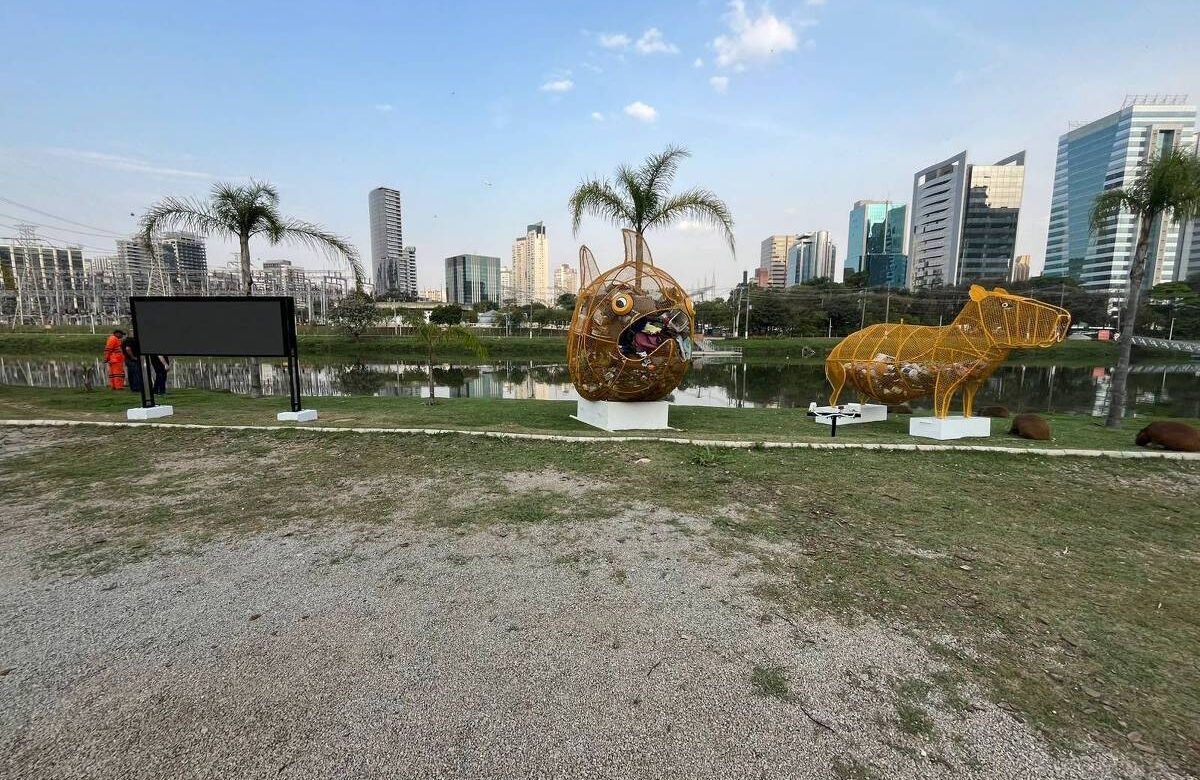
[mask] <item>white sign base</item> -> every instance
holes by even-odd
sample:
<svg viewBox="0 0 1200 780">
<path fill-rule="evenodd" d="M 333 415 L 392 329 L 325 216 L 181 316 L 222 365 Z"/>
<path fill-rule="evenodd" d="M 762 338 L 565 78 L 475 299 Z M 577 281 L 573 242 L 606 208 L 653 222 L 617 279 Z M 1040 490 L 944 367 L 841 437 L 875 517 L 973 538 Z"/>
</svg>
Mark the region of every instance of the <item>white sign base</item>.
<svg viewBox="0 0 1200 780">
<path fill-rule="evenodd" d="M 665 401 L 639 402 L 589 401 L 581 398 L 577 403 L 577 413 L 571 417 L 581 422 L 606 431 L 629 430 L 660 430 L 669 429 L 668 420 L 669 403 Z"/>
<path fill-rule="evenodd" d="M 155 405 L 157 406 L 142 408 L 144 407 L 131 408 L 127 410 L 127 420 L 146 420 L 170 416 L 173 415 L 173 406 L 169 405 Z"/>
<path fill-rule="evenodd" d="M 911 436 L 929 438 L 939 440 L 948 440 L 969 437 L 989 437 L 991 432 L 991 418 L 976 416 L 968 418 L 961 416 L 951 416 L 946 418 L 926 417 L 910 417 L 909 433 Z"/>
<path fill-rule="evenodd" d="M 817 407 L 811 410 L 817 423 L 827 425 L 831 425 L 831 414 L 858 414 L 858 417 L 839 417 L 838 426 L 862 423 L 886 421 L 887 417 L 887 405 L 848 403 L 834 407 L 829 406 Z"/>
<path fill-rule="evenodd" d="M 305 409 L 297 412 L 288 411 L 277 413 L 277 421 L 307 422 L 318 419 L 318 411 L 310 409 Z"/>
</svg>

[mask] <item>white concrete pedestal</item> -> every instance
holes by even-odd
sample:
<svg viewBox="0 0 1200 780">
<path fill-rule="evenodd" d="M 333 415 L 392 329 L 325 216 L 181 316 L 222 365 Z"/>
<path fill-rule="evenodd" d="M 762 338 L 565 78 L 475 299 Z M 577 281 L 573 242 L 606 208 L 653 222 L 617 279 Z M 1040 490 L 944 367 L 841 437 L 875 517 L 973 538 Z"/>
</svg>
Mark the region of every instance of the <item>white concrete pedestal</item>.
<svg viewBox="0 0 1200 780">
<path fill-rule="evenodd" d="M 831 424 L 831 415 L 837 414 L 858 415 L 858 416 L 838 417 L 838 426 L 862 423 L 885 421 L 887 417 L 887 405 L 848 403 L 837 406 L 824 406 L 812 408 L 811 411 L 817 423 L 827 425 Z"/>
<path fill-rule="evenodd" d="M 912 436 L 943 440 L 957 439 L 967 437 L 986 437 L 991 435 L 991 418 L 978 416 L 968 418 L 961 416 L 951 416 L 946 418 L 926 417 L 910 417 L 909 434 Z"/>
<path fill-rule="evenodd" d="M 591 401 L 580 399 L 577 403 L 577 413 L 571 417 L 581 422 L 606 431 L 629 430 L 656 430 L 669 429 L 668 420 L 669 403 L 665 401 L 639 402 Z"/>
<path fill-rule="evenodd" d="M 302 422 L 315 421 L 318 417 L 318 411 L 310 409 L 306 409 L 296 412 L 289 411 L 277 413 L 277 421 L 283 421 Z"/>
<path fill-rule="evenodd" d="M 169 405 L 158 405 L 150 407 L 143 407 L 131 408 L 127 410 L 127 419 L 140 421 L 170 416 L 173 415 L 173 406 Z"/>
</svg>

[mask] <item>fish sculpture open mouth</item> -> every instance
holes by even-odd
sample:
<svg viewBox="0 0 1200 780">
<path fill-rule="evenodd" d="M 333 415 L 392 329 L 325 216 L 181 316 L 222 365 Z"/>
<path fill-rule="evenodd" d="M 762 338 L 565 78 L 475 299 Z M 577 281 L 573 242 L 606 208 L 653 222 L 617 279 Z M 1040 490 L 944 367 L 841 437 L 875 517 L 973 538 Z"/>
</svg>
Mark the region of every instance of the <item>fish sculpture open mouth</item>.
<svg viewBox="0 0 1200 780">
<path fill-rule="evenodd" d="M 689 369 L 694 339 L 694 307 L 688 294 L 669 274 L 653 265 L 650 251 L 643 238 L 633 230 L 624 230 L 625 262 L 601 274 L 588 247 L 580 247 L 581 284 L 568 336 L 568 365 L 572 381 L 580 395 L 587 400 L 634 401 L 659 401 L 675 389 Z"/>
</svg>

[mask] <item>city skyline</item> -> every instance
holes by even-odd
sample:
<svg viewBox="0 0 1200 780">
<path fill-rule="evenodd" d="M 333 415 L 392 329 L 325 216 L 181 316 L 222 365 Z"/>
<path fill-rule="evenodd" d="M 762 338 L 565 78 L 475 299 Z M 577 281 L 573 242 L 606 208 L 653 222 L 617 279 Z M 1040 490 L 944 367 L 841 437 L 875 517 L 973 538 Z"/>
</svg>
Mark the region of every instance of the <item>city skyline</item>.
<svg viewBox="0 0 1200 780">
<path fill-rule="evenodd" d="M 871 13 L 831 0 L 826 3 L 677 3 L 651 9 L 629 4 L 513 15 L 481 4 L 442 9 L 347 8 L 331 18 L 317 6 L 303 3 L 276 25 L 254 11 L 234 30 L 214 24 L 223 7 L 168 9 L 153 18 L 97 8 L 21 3 L 4 11 L 9 27 L 23 29 L 4 54 L 16 77 L 0 85 L 0 98 L 42 119 L 0 127 L 0 196 L 87 226 L 69 224 L 0 201 L 3 225 L 32 222 L 55 243 L 82 243 L 88 256 L 115 254 L 109 235 L 129 236 L 141 211 L 164 195 L 202 196 L 214 180 L 252 176 L 278 184 L 289 211 L 351 238 L 368 258 L 369 229 L 360 194 L 385 181 L 404 195 L 407 243 L 419 247 L 417 287 L 437 286 L 443 262 L 466 248 L 503 257 L 515 226 L 541 219 L 556 237 L 549 264 L 571 263 L 580 242 L 591 245 L 602 265 L 620 255 L 618 231 L 587 222 L 577 239 L 571 235 L 565 199 L 578 179 L 680 142 L 694 152 L 679 184 L 710 188 L 729 203 L 737 223 L 738 257 L 734 262 L 717 237 L 690 224 L 650 234 L 657 260 L 687 286 L 712 276 L 726 290 L 756 266 L 762 236 L 828 228 L 834 245 L 847 247 L 845 213 L 857 199 L 907 201 L 914 169 L 968 147 L 974 160 L 997 160 L 1017 149 L 1027 149 L 1025 192 L 1015 252 L 1030 255 L 1035 274 L 1044 260 L 1057 143 L 1072 121 L 1093 121 L 1111 113 L 1129 93 L 1187 93 L 1200 100 L 1200 71 L 1190 55 L 1189 32 L 1200 24 L 1195 3 L 1159 3 L 1152 17 L 1172 19 L 1172 25 L 1150 26 L 1144 11 L 1115 3 L 1013 4 L 1002 16 L 952 4 L 879 6 Z M 255 258 L 285 257 L 309 268 L 328 266 L 323 256 L 255 243 Z M 777 99 L 784 90 L 823 105 L 822 122 L 800 121 L 794 103 Z M 862 97 L 861 83 L 886 65 L 899 87 Z M 897 36 L 937 42 L 899 58 L 878 44 Z M 398 28 L 415 33 L 402 52 L 374 46 Z M 215 59 L 201 44 L 218 33 L 235 55 Z M 464 53 L 451 63 L 433 55 L 454 35 Z M 210 240 L 209 258 L 226 257 L 230 246 Z M 182 27 L 195 31 L 186 41 L 162 32 Z M 343 52 L 334 60 L 315 54 L 333 45 Z M 748 30 L 778 36 L 765 47 Z M 658 36 L 642 47 L 637 43 L 651 27 Z M 852 40 L 859 57 L 840 56 Z"/>
</svg>

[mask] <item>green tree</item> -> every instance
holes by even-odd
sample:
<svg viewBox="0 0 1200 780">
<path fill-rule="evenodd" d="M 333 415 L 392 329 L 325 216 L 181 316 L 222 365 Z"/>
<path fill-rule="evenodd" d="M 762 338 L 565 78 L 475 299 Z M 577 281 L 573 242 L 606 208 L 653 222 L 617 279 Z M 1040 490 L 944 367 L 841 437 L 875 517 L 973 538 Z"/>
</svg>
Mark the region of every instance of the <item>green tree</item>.
<svg viewBox="0 0 1200 780">
<path fill-rule="evenodd" d="M 584 215 L 589 214 L 608 221 L 620 227 L 633 229 L 640 237 L 650 228 L 665 227 L 679 220 L 688 219 L 716 228 L 722 233 L 728 244 L 731 254 L 735 254 L 732 217 L 728 206 L 710 190 L 694 188 L 672 195 L 670 189 L 680 162 L 690 156 L 690 152 L 682 147 L 668 146 L 662 153 L 650 155 L 638 169 L 623 164 L 615 170 L 615 185 L 606 179 L 589 179 L 581 183 L 570 196 L 569 202 L 573 231 L 577 235 Z M 642 271 L 641 243 L 638 244 L 635 284 L 639 284 Z"/>
<path fill-rule="evenodd" d="M 357 340 L 361 334 L 378 323 L 385 316 L 370 296 L 360 290 L 356 290 L 349 293 L 332 307 L 329 316 L 330 322 L 338 329 Z"/>
<path fill-rule="evenodd" d="M 431 323 L 443 325 L 454 325 L 461 324 L 464 320 L 464 313 L 462 308 L 456 304 L 447 304 L 435 307 L 431 312 L 429 320 Z"/>
<path fill-rule="evenodd" d="M 1152 236 L 1165 220 L 1186 221 L 1200 213 L 1200 161 L 1194 153 L 1178 149 L 1172 149 L 1145 161 L 1130 187 L 1103 191 L 1095 200 L 1091 214 L 1091 230 L 1097 234 L 1122 212 L 1132 213 L 1137 218 L 1138 230 L 1136 247 L 1129 271 L 1129 284 L 1122 311 L 1118 364 L 1114 373 L 1106 427 L 1120 428 L 1126 400 L 1128 378 L 1131 362 L 1132 342 L 1146 269 L 1147 256 Z"/>
<path fill-rule="evenodd" d="M 559 295 L 556 302 L 558 307 L 569 311 L 573 311 L 576 304 L 576 294 L 572 293 L 564 293 Z"/>
<path fill-rule="evenodd" d="M 428 403 L 435 403 L 435 386 L 433 368 L 435 353 L 442 346 L 457 345 L 465 348 L 481 359 L 487 356 L 486 348 L 474 333 L 460 325 L 454 324 L 444 327 L 429 321 L 417 327 L 414 334 L 419 345 L 426 354 L 426 369 L 429 379 L 429 392 Z"/>
<path fill-rule="evenodd" d="M 140 220 L 142 239 L 149 247 L 154 233 L 169 230 L 181 230 L 239 242 L 241 281 L 246 295 L 253 294 L 253 277 L 251 265 L 250 242 L 252 238 L 265 238 L 269 244 L 291 243 L 321 250 L 346 262 L 354 275 L 356 290 L 362 289 L 363 269 L 356 249 L 344 238 L 327 231 L 319 225 L 283 216 L 279 210 L 279 195 L 275 187 L 268 183 L 252 180 L 247 184 L 215 183 L 206 202 L 191 198 L 167 197 L 150 207 Z M 251 397 L 262 396 L 261 375 L 258 358 L 249 358 Z"/>
</svg>

